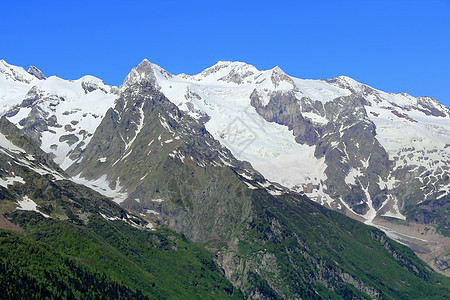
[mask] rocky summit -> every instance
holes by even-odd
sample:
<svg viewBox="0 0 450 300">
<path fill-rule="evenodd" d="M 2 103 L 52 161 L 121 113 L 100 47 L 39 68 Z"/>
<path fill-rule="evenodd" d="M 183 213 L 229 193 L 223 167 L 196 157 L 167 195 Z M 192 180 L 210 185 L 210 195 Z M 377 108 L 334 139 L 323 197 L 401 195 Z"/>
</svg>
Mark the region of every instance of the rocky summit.
<svg viewBox="0 0 450 300">
<path fill-rule="evenodd" d="M 196 75 L 173 75 L 146 60 L 133 69 L 120 87 L 109 86 L 91 75 L 69 81 L 53 76 L 47 78 L 35 66 L 25 70 L 1 60 L 0 65 L 1 142 L 2 227 L 31 234 L 32 241 L 55 247 L 58 243 L 56 225 L 87 232 L 108 228 L 108 233 L 92 236 L 89 246 L 104 242 L 136 264 L 140 261 L 133 253 L 158 253 L 160 260 L 167 260 L 161 241 L 166 241 L 175 248 L 170 256 L 180 264 L 200 264 L 210 279 L 218 283 L 213 288 L 204 280 L 191 287 L 189 282 L 176 284 L 176 290 L 190 297 L 245 297 L 253 299 L 294 298 L 442 298 L 449 293 L 450 281 L 430 268 L 449 275 L 450 226 L 448 218 L 450 201 L 450 110 L 432 98 L 382 92 L 344 76 L 326 80 L 305 80 L 289 76 L 278 67 L 263 72 L 243 62 L 220 62 Z M 149 262 L 138 271 L 127 268 L 125 273 L 143 274 L 134 286 L 130 280 L 121 281 L 118 270 L 104 264 L 97 265 L 97 258 L 80 254 L 72 243 L 66 250 L 54 248 L 61 255 L 91 260 L 99 271 L 124 284 L 120 291 L 146 297 L 171 297 L 166 287 L 149 287 L 142 279 L 164 273 Z M 194 256 L 185 257 L 179 250 L 181 243 Z M 116 244 L 119 237 L 133 241 L 128 245 Z M 152 279 L 155 284 L 163 285 L 161 280 Z M 423 263 L 414 252 L 429 264 Z"/>
</svg>

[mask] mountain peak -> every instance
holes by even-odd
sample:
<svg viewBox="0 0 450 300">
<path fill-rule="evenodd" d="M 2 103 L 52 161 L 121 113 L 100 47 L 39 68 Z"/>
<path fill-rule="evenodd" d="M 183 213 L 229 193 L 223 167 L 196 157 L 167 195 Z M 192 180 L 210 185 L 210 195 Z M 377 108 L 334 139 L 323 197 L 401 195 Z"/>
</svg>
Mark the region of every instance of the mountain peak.
<svg viewBox="0 0 450 300">
<path fill-rule="evenodd" d="M 243 62 L 235 61 L 219 61 L 214 65 L 204 70 L 204 71 L 197 75 L 201 78 L 207 78 L 210 80 L 216 80 L 225 82 L 230 83 L 240 84 L 244 82 L 244 79 L 259 72 L 255 67 L 249 64 Z"/>
<path fill-rule="evenodd" d="M 21 67 L 8 64 L 4 59 L 0 60 L 0 73 L 3 73 L 6 78 L 10 80 L 15 81 L 26 83 L 29 83 L 35 79 L 35 77 L 28 73 Z"/>
<path fill-rule="evenodd" d="M 329 79 L 326 79 L 326 82 L 335 86 L 352 91 L 357 91 L 361 88 L 362 84 L 351 78 L 347 76 L 342 75 L 337 77 Z"/>
<path fill-rule="evenodd" d="M 46 78 L 42 72 L 37 68 L 34 66 L 29 66 L 29 68 L 27 72 L 32 75 L 36 77 L 37 79 L 41 80 L 45 80 Z"/>
<path fill-rule="evenodd" d="M 276 72 L 282 74 L 286 74 L 279 66 L 275 66 L 272 70 L 272 72 Z"/>
<path fill-rule="evenodd" d="M 250 69 L 253 71 L 257 71 L 257 69 L 253 66 L 244 62 L 236 61 L 218 61 L 217 63 L 210 67 L 206 69 L 201 73 L 205 76 L 215 73 L 222 69 L 228 68 L 232 70 L 241 69 Z"/>
<path fill-rule="evenodd" d="M 149 60 L 145 58 L 138 64 L 137 68 L 152 68 L 152 67 L 154 64 L 149 61 Z"/>
<path fill-rule="evenodd" d="M 253 66 L 244 62 L 238 61 L 219 61 L 212 67 L 220 65 L 223 66 L 241 67 L 249 67 L 247 66 L 253 67 Z"/>
<path fill-rule="evenodd" d="M 156 84 L 157 78 L 162 76 L 167 79 L 174 77 L 168 72 L 159 66 L 150 62 L 149 60 L 143 59 L 141 63 L 136 67 L 132 69 L 123 82 L 122 86 L 127 86 L 138 82 L 142 80 L 146 80 Z"/>
</svg>

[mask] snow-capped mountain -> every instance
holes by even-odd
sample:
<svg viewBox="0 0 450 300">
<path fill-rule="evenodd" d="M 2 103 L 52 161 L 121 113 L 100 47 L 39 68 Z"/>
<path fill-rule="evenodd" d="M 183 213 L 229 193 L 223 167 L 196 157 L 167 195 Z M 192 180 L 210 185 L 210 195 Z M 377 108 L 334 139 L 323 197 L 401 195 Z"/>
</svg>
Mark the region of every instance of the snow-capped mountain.
<svg viewBox="0 0 450 300">
<path fill-rule="evenodd" d="M 362 217 L 370 224 L 376 216 L 387 216 L 402 219 L 409 213 L 404 210 L 409 206 L 446 198 L 450 191 L 449 171 L 450 153 L 450 110 L 433 99 L 426 97 L 415 98 L 406 94 L 394 94 L 382 92 L 343 76 L 327 80 L 305 80 L 289 77 L 279 67 L 266 71 L 260 71 L 250 65 L 239 62 L 221 62 L 197 75 L 191 76 L 183 74 L 175 76 L 145 60 L 125 79 L 123 87 L 145 77 L 182 110 L 205 124 L 207 130 L 239 159 L 249 161 L 262 175 L 295 191 L 306 193 L 311 199 L 335 209 L 348 210 Z M 427 216 L 410 215 L 410 219 L 426 221 Z M 448 224 L 443 224 L 448 231 Z"/>
<path fill-rule="evenodd" d="M 54 155 L 56 163 L 87 184 L 102 186 L 103 190 L 127 205 L 146 192 L 137 188 L 135 177 L 143 178 L 149 173 L 137 170 L 120 175 L 128 159 L 145 148 L 151 152 L 157 144 L 184 163 L 187 149 L 180 151 L 170 146 L 182 137 L 178 135 L 167 136 L 181 117 L 176 114 L 160 116 L 161 125 L 167 132 L 157 137 L 150 135 L 144 112 L 145 102 L 137 101 L 139 91 L 129 89 L 142 81 L 161 93 L 185 115 L 189 116 L 198 122 L 238 160 L 250 162 L 253 168 L 270 181 L 278 183 L 293 192 L 303 193 L 316 202 L 370 224 L 381 226 L 382 216 L 433 225 L 446 235 L 450 230 L 448 218 L 450 198 L 450 109 L 431 98 L 387 93 L 375 89 L 344 76 L 326 80 L 306 80 L 290 77 L 278 67 L 263 72 L 243 62 L 220 62 L 196 75 L 172 75 L 160 67 L 145 60 L 132 70 L 119 88 L 107 86 L 97 78 L 87 76 L 75 81 L 66 81 L 56 77 L 47 78 L 33 66 L 27 71 L 0 61 L 0 95 L 3 112 L 13 122 L 41 145 L 43 150 Z M 95 145 L 87 146 L 101 123 L 110 121 L 110 125 L 102 127 L 102 132 L 96 133 L 105 144 L 113 140 L 115 144 L 110 156 L 95 152 Z M 200 165 L 205 162 L 194 155 L 191 160 Z M 111 127 L 121 134 L 106 136 Z M 407 236 L 390 233 L 399 240 L 405 241 Z M 221 163 L 230 163 L 230 155 L 224 155 Z M 220 147 L 208 147 L 208 152 L 219 151 Z M 117 102 L 121 94 L 128 95 Z M 246 176 L 254 176 L 250 170 Z M 283 193 L 280 189 L 271 193 Z M 87 168 L 83 177 L 83 167 Z"/>
<path fill-rule="evenodd" d="M 76 294 L 111 295 L 115 298 L 145 299 L 178 297 L 248 299 L 274 298 L 289 299 L 334 297 L 397 298 L 407 295 L 422 298 L 431 295 L 440 299 L 449 293 L 450 280 L 435 273 L 409 249 L 390 240 L 381 231 L 345 217 L 310 201 L 304 196 L 289 194 L 281 195 L 282 191 L 254 172 L 249 164 L 238 161 L 195 120 L 183 113 L 151 84 L 144 80 L 123 89 L 114 107 L 108 110 L 83 154 L 83 160 L 76 163 L 88 179 L 100 176 L 113 179 L 116 192 L 122 184 L 130 195 L 119 205 L 88 188 L 66 179 L 65 172 L 20 129 L 4 118 L 0 118 L 0 249 L 2 255 L 1 273 L 8 281 L 6 298 L 15 290 L 18 298 L 30 298 L 48 288 L 44 295 L 59 299 L 73 290 Z M 159 230 L 152 232 L 148 219 L 158 224 Z M 94 282 L 88 273 L 101 275 L 100 280 Z M 141 217 L 128 214 L 125 209 L 139 213 Z M 111 286 L 106 288 L 105 280 L 115 280 Z M 44 283 L 35 283 L 45 273 Z M 33 284 L 24 286 L 22 282 L 30 279 Z M 164 227 L 172 228 L 184 234 L 178 234 Z M 76 270 L 68 276 L 64 270 Z"/>
<path fill-rule="evenodd" d="M 10 65 L 1 59 L 0 64 L 0 110 L 2 115 L 6 113 L 8 119 L 26 132 L 34 141 L 38 143 L 45 152 L 53 154 L 55 162 L 65 169 L 78 159 L 81 151 L 85 148 L 108 108 L 113 107 L 119 89 L 104 84 L 101 80 L 92 76 L 85 76 L 77 80 L 64 80 L 55 76 L 47 78 L 36 68 L 31 66 L 27 72 L 23 68 Z"/>
</svg>

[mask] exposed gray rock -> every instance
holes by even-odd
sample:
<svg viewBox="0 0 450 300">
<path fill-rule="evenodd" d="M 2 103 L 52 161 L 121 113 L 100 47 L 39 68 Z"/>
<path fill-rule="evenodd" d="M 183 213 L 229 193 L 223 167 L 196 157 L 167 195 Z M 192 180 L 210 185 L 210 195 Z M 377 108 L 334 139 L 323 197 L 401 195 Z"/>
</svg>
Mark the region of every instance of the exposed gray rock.
<svg viewBox="0 0 450 300">
<path fill-rule="evenodd" d="M 34 76 L 40 80 L 45 80 L 46 78 L 42 72 L 37 68 L 34 66 L 30 66 L 27 72 L 32 75 Z"/>
<path fill-rule="evenodd" d="M 79 141 L 79 138 L 74 134 L 67 134 L 69 135 L 64 135 L 60 136 L 59 141 L 61 142 L 65 142 L 70 146 L 71 146 L 75 143 Z"/>
</svg>

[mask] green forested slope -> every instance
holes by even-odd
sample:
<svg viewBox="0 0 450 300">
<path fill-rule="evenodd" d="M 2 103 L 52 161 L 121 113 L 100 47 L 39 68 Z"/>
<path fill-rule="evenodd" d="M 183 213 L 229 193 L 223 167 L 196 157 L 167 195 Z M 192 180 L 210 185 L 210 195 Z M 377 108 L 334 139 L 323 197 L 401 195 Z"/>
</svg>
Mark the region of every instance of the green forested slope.
<svg viewBox="0 0 450 300">
<path fill-rule="evenodd" d="M 358 298 L 403 299 L 445 299 L 450 293 L 450 279 L 433 271 L 408 248 L 389 239 L 378 229 L 365 225 L 322 207 L 307 200 L 287 195 L 279 198 L 271 197 L 260 193 L 253 198 L 260 204 L 256 207 L 258 212 L 252 222 L 245 238 L 239 242 L 241 257 L 252 262 L 255 267 L 252 273 L 265 274 L 257 280 L 265 282 L 264 286 L 270 286 L 275 294 L 298 295 L 306 299 L 327 297 L 349 299 Z M 277 261 L 273 268 L 267 268 L 268 262 Z"/>
<path fill-rule="evenodd" d="M 242 296 L 222 275 L 213 260 L 213 254 L 205 249 L 203 244 L 191 244 L 183 237 L 166 230 L 152 232 L 136 229 L 121 221 L 108 221 L 99 216 L 93 216 L 87 225 L 77 225 L 72 222 L 44 218 L 36 212 L 13 212 L 7 216 L 13 222 L 26 229 L 27 237 L 4 231 L 0 237 L 0 251 L 2 259 L 1 277 L 14 279 L 3 283 L 7 293 L 18 296 L 36 294 L 36 298 L 58 298 L 64 296 L 89 299 L 105 297 L 109 299 L 168 298 L 188 299 L 209 298 L 238 298 Z"/>
<path fill-rule="evenodd" d="M 148 299 L 139 291 L 135 291 L 109 278 L 105 273 L 101 273 L 59 252 L 45 244 L 12 232 L 0 231 L 0 299 Z"/>
</svg>

